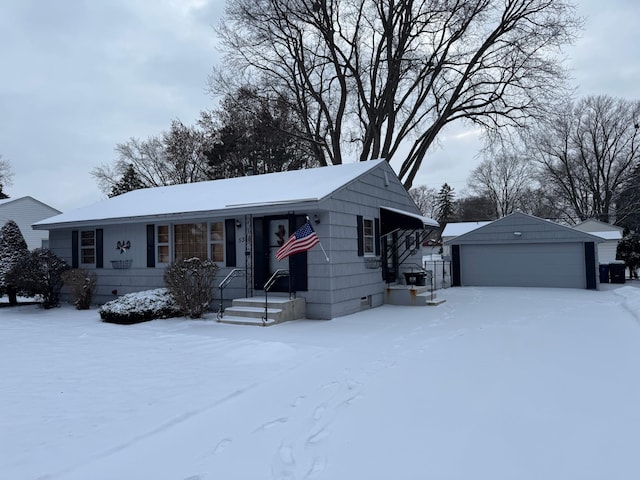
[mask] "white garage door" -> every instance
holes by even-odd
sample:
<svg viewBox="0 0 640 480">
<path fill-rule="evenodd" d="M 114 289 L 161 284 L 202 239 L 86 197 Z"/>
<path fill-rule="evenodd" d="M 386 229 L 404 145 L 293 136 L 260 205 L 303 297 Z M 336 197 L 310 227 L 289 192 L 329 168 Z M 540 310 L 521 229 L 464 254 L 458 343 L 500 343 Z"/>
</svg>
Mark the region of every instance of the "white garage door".
<svg viewBox="0 0 640 480">
<path fill-rule="evenodd" d="M 533 244 L 522 244 L 492 245 L 460 245 L 460 273 L 463 286 L 497 286 L 554 287 L 586 288 L 586 281 L 584 245 L 579 243 Z"/>
</svg>

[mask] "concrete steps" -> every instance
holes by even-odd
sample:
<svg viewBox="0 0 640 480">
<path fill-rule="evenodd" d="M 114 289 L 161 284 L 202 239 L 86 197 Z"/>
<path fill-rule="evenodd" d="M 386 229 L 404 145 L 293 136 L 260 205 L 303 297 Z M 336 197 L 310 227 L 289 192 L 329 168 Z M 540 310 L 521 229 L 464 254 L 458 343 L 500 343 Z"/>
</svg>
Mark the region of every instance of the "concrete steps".
<svg viewBox="0 0 640 480">
<path fill-rule="evenodd" d="M 446 301 L 443 299 L 437 299 L 437 296 L 435 292 L 430 292 L 428 286 L 400 285 L 389 285 L 385 291 L 385 303 L 392 305 L 423 306 L 438 306 Z"/>
<path fill-rule="evenodd" d="M 265 319 L 265 304 L 264 297 L 253 297 L 236 299 L 232 300 L 232 306 L 225 309 L 224 313 L 217 322 L 230 324 L 267 326 L 305 317 L 306 311 L 305 299 L 301 298 L 291 299 L 283 297 L 269 297 L 267 306 Z"/>
</svg>

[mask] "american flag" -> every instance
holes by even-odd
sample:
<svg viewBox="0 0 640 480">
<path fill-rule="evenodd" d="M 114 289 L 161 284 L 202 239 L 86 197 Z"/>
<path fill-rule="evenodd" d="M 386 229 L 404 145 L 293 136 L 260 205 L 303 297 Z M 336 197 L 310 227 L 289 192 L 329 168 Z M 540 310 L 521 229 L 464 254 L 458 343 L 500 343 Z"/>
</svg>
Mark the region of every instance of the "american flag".
<svg viewBox="0 0 640 480">
<path fill-rule="evenodd" d="M 317 244 L 319 243 L 319 239 L 308 220 L 306 223 L 297 230 L 291 236 L 276 252 L 276 259 L 279 261 L 291 255 L 309 250 Z"/>
</svg>

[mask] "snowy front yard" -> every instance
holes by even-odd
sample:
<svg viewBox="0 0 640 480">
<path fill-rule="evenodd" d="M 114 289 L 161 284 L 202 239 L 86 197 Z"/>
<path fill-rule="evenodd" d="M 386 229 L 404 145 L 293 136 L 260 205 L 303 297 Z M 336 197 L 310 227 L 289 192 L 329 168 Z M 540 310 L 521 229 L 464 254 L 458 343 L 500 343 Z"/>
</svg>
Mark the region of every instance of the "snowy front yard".
<svg viewBox="0 0 640 480">
<path fill-rule="evenodd" d="M 440 293 L 448 301 L 439 307 L 384 307 L 329 321 L 297 321 L 267 328 L 223 325 L 210 320 L 167 319 L 129 326 L 100 323 L 97 311 L 77 311 L 68 307 L 45 311 L 33 306 L 0 309 L 0 479 L 130 480 L 395 479 L 473 480 L 640 479 L 640 289 L 628 286 L 600 291 L 556 289 L 457 288 Z"/>
</svg>

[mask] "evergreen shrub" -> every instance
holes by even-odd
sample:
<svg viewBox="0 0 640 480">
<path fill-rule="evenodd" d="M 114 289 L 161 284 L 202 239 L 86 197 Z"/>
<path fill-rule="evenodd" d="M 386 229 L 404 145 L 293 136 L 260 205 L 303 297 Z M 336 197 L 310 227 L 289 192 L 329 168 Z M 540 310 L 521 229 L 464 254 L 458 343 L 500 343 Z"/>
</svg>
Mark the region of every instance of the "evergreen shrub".
<svg viewBox="0 0 640 480">
<path fill-rule="evenodd" d="M 106 303 L 99 308 L 98 312 L 103 322 L 127 325 L 158 319 L 176 317 L 182 315 L 182 311 L 174 299 L 166 288 L 151 290 L 127 294 Z"/>
</svg>

